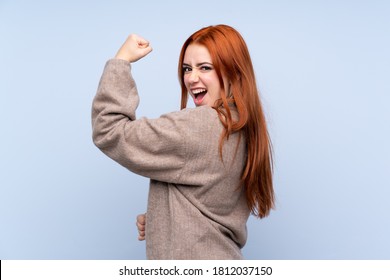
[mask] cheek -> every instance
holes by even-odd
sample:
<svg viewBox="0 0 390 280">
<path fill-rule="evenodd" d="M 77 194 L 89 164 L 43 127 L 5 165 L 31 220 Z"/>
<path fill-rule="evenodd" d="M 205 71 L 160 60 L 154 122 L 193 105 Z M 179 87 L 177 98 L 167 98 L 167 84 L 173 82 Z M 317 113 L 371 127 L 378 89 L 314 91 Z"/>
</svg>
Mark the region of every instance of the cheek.
<svg viewBox="0 0 390 280">
<path fill-rule="evenodd" d="M 221 94 L 222 89 L 217 75 L 212 75 L 207 78 L 207 81 L 205 81 L 208 85 L 211 90 L 212 88 L 213 95 L 217 98 L 219 98 Z"/>
<path fill-rule="evenodd" d="M 222 89 L 221 86 L 220 87 L 218 80 L 216 83 L 215 81 L 211 84 L 210 84 L 209 88 L 212 93 L 212 95 L 216 98 L 220 98 Z"/>
</svg>

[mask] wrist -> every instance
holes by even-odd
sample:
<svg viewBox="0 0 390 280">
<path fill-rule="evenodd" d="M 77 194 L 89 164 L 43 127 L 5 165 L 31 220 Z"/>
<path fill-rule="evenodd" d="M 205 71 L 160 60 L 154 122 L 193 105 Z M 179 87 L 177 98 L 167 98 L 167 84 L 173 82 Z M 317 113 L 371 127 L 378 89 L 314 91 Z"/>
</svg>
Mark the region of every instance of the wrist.
<svg viewBox="0 0 390 280">
<path fill-rule="evenodd" d="M 126 55 L 120 52 L 118 52 L 115 56 L 116 59 L 119 59 L 124 60 L 128 62 L 131 62 L 130 58 Z"/>
</svg>

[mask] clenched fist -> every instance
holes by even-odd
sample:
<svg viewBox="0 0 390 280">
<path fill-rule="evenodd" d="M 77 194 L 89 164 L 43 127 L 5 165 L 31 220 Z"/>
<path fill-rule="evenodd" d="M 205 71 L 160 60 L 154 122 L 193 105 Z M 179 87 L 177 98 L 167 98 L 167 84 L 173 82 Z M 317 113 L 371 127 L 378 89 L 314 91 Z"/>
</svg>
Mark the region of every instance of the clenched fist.
<svg viewBox="0 0 390 280">
<path fill-rule="evenodd" d="M 132 63 L 137 61 L 148 54 L 152 51 L 152 48 L 147 40 L 135 34 L 132 34 L 128 36 L 128 37 L 117 53 L 115 57 L 115 58 L 122 59 L 128 61 Z"/>
</svg>

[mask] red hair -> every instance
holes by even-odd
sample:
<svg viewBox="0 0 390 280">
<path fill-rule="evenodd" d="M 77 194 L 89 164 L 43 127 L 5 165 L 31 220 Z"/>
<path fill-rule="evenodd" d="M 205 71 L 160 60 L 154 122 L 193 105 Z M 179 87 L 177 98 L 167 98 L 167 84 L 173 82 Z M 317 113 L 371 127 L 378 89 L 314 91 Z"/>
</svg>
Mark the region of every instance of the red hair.
<svg viewBox="0 0 390 280">
<path fill-rule="evenodd" d="M 221 156 L 223 141 L 232 134 L 239 131 L 244 133 L 247 147 L 247 157 L 245 167 L 241 178 L 243 187 L 245 188 L 248 207 L 255 216 L 262 218 L 268 215 L 270 211 L 274 206 L 274 195 L 272 175 L 272 148 L 264 114 L 259 97 L 253 67 L 248 49 L 242 36 L 232 27 L 225 25 L 217 25 L 203 28 L 193 34 L 185 41 L 180 54 L 178 72 L 181 89 L 181 109 L 186 107 L 188 99 L 188 92 L 184 83 L 183 60 L 187 47 L 191 44 L 197 44 L 205 46 L 209 52 L 222 89 L 221 99 L 217 100 L 214 106 L 225 129 L 222 133 L 219 145 L 219 149 Z M 228 105 L 235 105 L 239 116 L 237 120 L 232 120 L 231 111 Z M 224 89 L 223 76 L 229 81 L 229 89 Z M 230 95 L 225 95 L 228 90 Z"/>
</svg>

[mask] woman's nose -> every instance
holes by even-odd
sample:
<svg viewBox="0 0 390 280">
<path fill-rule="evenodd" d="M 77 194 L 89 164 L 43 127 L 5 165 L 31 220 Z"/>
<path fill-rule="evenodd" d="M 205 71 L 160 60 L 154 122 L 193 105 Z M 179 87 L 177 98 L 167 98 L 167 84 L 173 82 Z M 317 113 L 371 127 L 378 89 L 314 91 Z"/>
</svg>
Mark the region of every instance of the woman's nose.
<svg viewBox="0 0 390 280">
<path fill-rule="evenodd" d="M 192 70 L 189 77 L 189 81 L 190 83 L 194 83 L 198 81 L 199 81 L 199 74 L 197 70 Z"/>
</svg>

